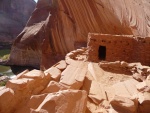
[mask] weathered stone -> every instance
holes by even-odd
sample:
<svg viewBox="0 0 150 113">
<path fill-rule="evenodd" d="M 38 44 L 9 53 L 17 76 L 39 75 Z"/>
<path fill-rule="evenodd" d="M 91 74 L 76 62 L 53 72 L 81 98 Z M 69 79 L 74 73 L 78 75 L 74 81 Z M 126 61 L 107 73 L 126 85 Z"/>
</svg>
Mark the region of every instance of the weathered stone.
<svg viewBox="0 0 150 113">
<path fill-rule="evenodd" d="M 65 60 L 66 58 L 66 61 L 70 60 L 70 59 L 78 61 L 86 61 L 87 59 L 87 48 L 81 48 L 83 49 L 79 49 L 72 51 L 66 55 Z"/>
<path fill-rule="evenodd" d="M 47 85 L 49 82 L 51 78 L 49 74 L 47 75 L 44 74 L 44 72 L 37 70 L 33 70 L 27 73 L 22 76 L 24 78 L 11 80 L 7 82 L 6 87 L 11 88 L 16 91 L 22 90 L 20 91 L 24 92 L 28 92 L 29 90 L 30 94 L 29 92 L 30 96 L 32 94 L 37 94 L 43 90 Z"/>
<path fill-rule="evenodd" d="M 121 83 L 115 83 L 117 84 L 113 85 L 113 88 L 116 90 L 114 90 L 116 95 L 126 97 L 130 97 L 131 96 L 127 89 L 126 88 L 123 82 L 119 82 Z"/>
<path fill-rule="evenodd" d="M 85 76 L 87 72 L 87 63 L 81 62 L 79 63 L 81 64 L 76 65 L 74 64 L 68 65 L 66 69 L 62 72 L 61 76 L 60 83 L 70 86 L 70 88 L 76 89 L 80 89 L 83 83 Z"/>
<path fill-rule="evenodd" d="M 52 93 L 57 92 L 61 90 L 66 90 L 68 88 L 64 86 L 60 83 L 54 81 L 50 81 L 50 82 L 46 88 L 41 92 L 44 93 Z"/>
<path fill-rule="evenodd" d="M 47 75 L 46 73 L 46 75 L 41 71 L 36 70 L 32 70 L 32 71 L 27 73 L 22 76 L 26 78 L 24 78 L 9 80 L 6 85 L 6 88 L 10 88 L 15 92 L 11 103 L 8 109 L 11 113 L 12 112 L 15 110 L 16 113 L 25 112 L 27 113 L 30 112 L 29 109 L 24 109 L 24 104 L 26 104 L 31 95 L 36 95 L 42 92 L 49 82 L 51 78 L 50 78 L 49 74 Z M 2 110 L 6 111 L 5 106 Z M 4 90 L 3 88 L 0 92 L 2 92 Z M 5 96 L 4 100 L 6 98 Z M 18 106 L 18 108 L 15 107 Z M 7 104 L 9 103 L 8 101 Z M 0 106 L 1 108 L 1 103 Z M 4 113 L 6 112 L 1 112 Z M 1 99 L 1 95 L 0 97 Z"/>
<path fill-rule="evenodd" d="M 140 82 L 144 81 L 146 78 L 147 77 L 140 75 L 142 74 L 134 73 L 132 76 L 134 79 Z"/>
<path fill-rule="evenodd" d="M 35 69 L 31 71 L 22 75 L 22 78 L 30 78 L 34 79 L 39 78 L 43 78 L 45 76 L 43 72 L 39 70 L 35 70 Z"/>
<path fill-rule="evenodd" d="M 110 103 L 115 110 L 120 113 L 134 113 L 136 111 L 137 107 L 137 104 L 136 106 L 135 102 L 128 98 L 119 96 L 115 96 L 110 102 Z"/>
<path fill-rule="evenodd" d="M 106 88 L 105 88 L 107 96 L 107 99 L 110 101 L 116 94 L 114 87 L 108 87 Z"/>
<path fill-rule="evenodd" d="M 31 97 L 27 105 L 28 106 L 33 109 L 39 108 L 38 107 L 43 101 L 48 94 L 42 94 L 40 95 L 35 95 L 31 96 Z"/>
<path fill-rule="evenodd" d="M 66 63 L 69 65 L 77 63 L 76 60 L 70 59 L 65 59 Z"/>
<path fill-rule="evenodd" d="M 139 84 L 139 82 L 133 79 L 128 79 L 130 80 L 127 80 L 123 82 L 127 90 L 130 94 L 132 96 L 138 93 L 138 91 L 136 87 L 137 84 Z"/>
<path fill-rule="evenodd" d="M 115 95 L 124 97 L 128 97 L 129 98 L 138 93 L 137 89 L 136 88 L 136 84 L 140 83 L 139 82 L 133 79 L 129 80 L 122 82 L 117 83 L 113 85 L 114 90 L 115 94 Z"/>
<path fill-rule="evenodd" d="M 150 93 L 148 92 L 144 92 L 142 93 L 138 93 L 138 100 L 140 104 L 149 104 L 150 102 Z"/>
<path fill-rule="evenodd" d="M 18 79 L 23 78 L 24 74 L 28 73 L 30 71 L 28 70 L 29 69 L 25 70 L 17 75 L 17 77 L 13 79 Z"/>
<path fill-rule="evenodd" d="M 108 109 L 110 109 L 110 101 L 109 103 L 108 98 L 101 103 L 103 108 Z"/>
<path fill-rule="evenodd" d="M 141 82 L 140 83 L 136 85 L 137 89 L 142 92 L 150 91 L 150 87 L 148 87 L 145 81 Z"/>
<path fill-rule="evenodd" d="M 88 62 L 80 61 L 78 61 L 70 59 L 71 60 L 66 60 L 66 63 L 72 66 L 77 67 L 87 67 L 88 66 Z"/>
<path fill-rule="evenodd" d="M 83 84 L 82 89 L 88 92 L 89 92 L 91 85 L 93 79 L 94 81 L 94 79 L 90 73 L 91 72 L 87 71 Z"/>
<path fill-rule="evenodd" d="M 49 73 L 49 69 L 44 72 L 43 71 L 35 70 L 29 71 L 31 72 L 26 71 L 20 74 L 19 78 L 8 81 L 7 86 L 0 89 L 0 93 L 6 89 L 11 88 L 11 91 L 14 92 L 12 98 L 11 103 L 7 109 L 9 110 L 5 110 L 6 107 L 2 106 L 3 108 L 1 109 L 2 113 L 5 113 L 5 111 L 12 112 L 15 110 L 15 113 L 29 113 L 29 112 L 33 113 L 46 112 L 44 113 L 53 112 L 63 112 L 68 113 L 77 112 L 96 113 L 100 112 L 105 113 L 109 112 L 110 113 L 125 113 L 127 112 L 132 113 L 136 113 L 137 109 L 142 113 L 149 113 L 149 102 L 150 102 L 148 90 L 145 90 L 145 85 L 148 87 L 147 83 L 149 83 L 149 75 L 147 78 L 143 86 L 143 82 L 139 82 L 134 79 L 130 76 L 127 80 L 123 78 L 119 83 L 120 78 L 116 78 L 119 76 L 123 77 L 129 75 L 117 74 L 117 75 L 110 72 L 107 72 L 99 67 L 98 63 L 92 63 L 72 60 L 65 70 L 61 73 L 61 77 L 60 81 L 53 81 L 52 75 Z M 107 79 L 113 80 L 114 76 L 118 76 L 115 78 L 117 83 L 114 82 L 112 86 L 108 85 Z M 87 98 L 88 99 L 87 103 L 84 103 L 83 99 Z M 54 73 L 59 69 L 53 66 L 56 70 Z M 79 108 L 84 104 L 84 112 L 83 107 Z M 70 89 L 81 89 L 79 90 L 72 90 Z M 111 74 L 108 77 L 107 74 Z M 103 78 L 104 75 L 107 78 Z M 78 95 L 76 99 L 76 94 Z M 86 97 L 88 93 L 88 98 Z M 0 98 L 1 100 L 1 95 Z M 0 107 L 1 108 L 1 103 Z"/>
<path fill-rule="evenodd" d="M 29 84 L 32 84 L 33 86 L 34 79 L 23 78 L 21 79 L 13 80 L 9 80 L 6 85 L 7 88 L 10 88 L 14 90 L 14 91 L 19 90 L 23 90 L 29 86 Z"/>
<path fill-rule="evenodd" d="M 6 88 L 0 91 L 0 113 L 10 113 L 12 109 L 11 106 L 13 105 L 14 91 L 13 90 L 9 88 Z"/>
<path fill-rule="evenodd" d="M 71 90 L 63 90 L 65 91 L 61 91 L 56 93 L 46 94 L 45 96 L 45 94 L 37 96 L 38 95 L 32 96 L 31 101 L 31 102 L 29 101 L 30 105 L 29 103 L 31 109 L 31 113 L 43 112 L 41 111 L 56 113 L 56 112 L 73 113 L 84 113 L 86 108 L 86 101 L 87 95 L 85 91 Z M 42 103 L 39 103 L 40 102 Z"/>
<path fill-rule="evenodd" d="M 61 76 L 61 72 L 58 68 L 54 67 L 52 67 L 47 70 L 43 72 L 45 73 L 49 73 L 52 79 L 56 80 L 57 82 L 59 80 Z"/>
<path fill-rule="evenodd" d="M 121 61 L 121 66 L 124 67 L 128 67 L 128 63 L 124 61 Z"/>
<path fill-rule="evenodd" d="M 100 104 L 103 100 L 106 100 L 106 96 L 105 92 L 104 87 L 103 85 L 98 83 L 99 82 L 93 81 L 92 80 L 91 86 L 89 92 L 89 96 L 88 94 L 89 98 L 91 98 L 96 104 Z"/>
<path fill-rule="evenodd" d="M 106 67 L 106 66 L 110 68 L 114 68 L 112 69 L 118 68 L 122 66 L 123 68 L 123 66 L 120 61 L 115 61 L 113 62 L 100 62 L 100 66 L 103 67 L 103 66 Z"/>
<path fill-rule="evenodd" d="M 64 61 L 66 60 L 63 60 L 59 62 L 54 66 L 61 70 L 64 70 L 67 66 L 66 62 Z"/>
<path fill-rule="evenodd" d="M 102 70 L 99 66 L 98 63 L 89 63 L 88 66 L 88 70 L 96 81 L 99 81 L 100 76 L 104 75 L 103 74 L 103 71 Z"/>
</svg>

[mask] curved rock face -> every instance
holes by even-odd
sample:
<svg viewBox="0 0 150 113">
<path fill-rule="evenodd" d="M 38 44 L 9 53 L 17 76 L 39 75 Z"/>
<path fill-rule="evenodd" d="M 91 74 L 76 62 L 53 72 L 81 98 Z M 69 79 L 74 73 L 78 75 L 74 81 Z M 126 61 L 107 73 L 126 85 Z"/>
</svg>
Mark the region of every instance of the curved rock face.
<svg viewBox="0 0 150 113">
<path fill-rule="evenodd" d="M 17 65 L 39 66 L 40 64 L 46 68 L 47 68 L 63 56 L 68 52 L 72 50 L 86 45 L 88 33 L 91 32 L 96 32 L 106 34 L 112 34 L 123 35 L 121 34 L 130 35 L 134 35 L 143 37 L 150 36 L 150 27 L 149 23 L 150 13 L 149 11 L 150 7 L 149 0 L 107 0 L 77 0 L 79 1 L 73 0 L 39 0 L 37 4 L 36 8 L 26 26 L 22 32 L 18 37 L 15 42 L 12 48 L 10 60 L 10 64 Z"/>
<path fill-rule="evenodd" d="M 35 4 L 34 0 L 1 0 L 0 3 L 0 27 L 1 25 L 0 30 L 0 42 L 7 42 L 12 43 L 12 42 L 17 35 L 22 31 L 26 23 L 29 18 L 35 7 L 36 2 Z"/>
</svg>

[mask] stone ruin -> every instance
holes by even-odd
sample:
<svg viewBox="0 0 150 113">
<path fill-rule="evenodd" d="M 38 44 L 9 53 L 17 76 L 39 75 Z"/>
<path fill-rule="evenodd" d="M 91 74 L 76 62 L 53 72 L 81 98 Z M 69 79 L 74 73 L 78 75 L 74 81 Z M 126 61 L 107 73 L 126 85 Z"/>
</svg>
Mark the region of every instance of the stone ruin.
<svg viewBox="0 0 150 113">
<path fill-rule="evenodd" d="M 112 62 L 117 61 L 125 61 L 130 63 L 135 62 L 140 62 L 144 65 L 150 65 L 150 50 L 149 52 L 150 44 L 150 38 L 148 37 L 144 38 L 140 37 L 136 37 L 132 35 L 118 35 L 100 34 L 96 34 L 90 33 L 88 37 L 88 60 L 90 61 L 97 62 L 105 60 L 108 61 Z"/>
<path fill-rule="evenodd" d="M 35 10 L 32 15 L 25 28 L 15 41 L 11 54 L 10 63 L 14 65 L 25 65 L 32 66 L 44 64 L 46 70 L 41 71 L 39 70 L 31 70 L 33 71 L 26 70 L 19 74 L 13 79 L 8 81 L 4 87 L 0 87 L 0 113 L 150 113 L 150 67 L 141 65 L 140 63 L 130 63 L 133 62 L 140 62 L 145 65 L 149 65 L 149 38 L 142 38 L 134 37 L 133 35 L 146 37 L 150 37 L 149 20 L 149 12 L 150 6 L 148 0 L 141 2 L 141 0 L 123 0 L 121 1 L 113 0 L 57 0 L 58 4 L 56 4 L 55 0 L 39 0 Z M 81 42 L 87 42 L 87 33 L 94 32 L 105 33 L 103 34 L 89 34 L 88 50 L 85 48 L 74 50 L 76 46 L 82 46 Z M 47 68 L 53 60 L 54 61 L 60 55 L 65 55 L 67 53 L 65 59 L 57 63 L 48 69 Z M 44 59 L 44 63 L 41 63 L 41 59 Z M 105 35 L 107 34 L 113 34 L 111 35 Z"/>
<path fill-rule="evenodd" d="M 45 71 L 35 70 L 30 71 L 26 70 L 19 74 L 14 78 L 8 81 L 4 87 L 0 87 L 0 113 L 150 113 L 150 66 L 143 66 L 139 63 L 128 63 L 123 61 L 119 61 L 111 62 L 103 61 L 96 63 L 86 61 L 88 54 L 88 48 L 82 48 L 72 51 L 66 55 L 65 59 L 57 63 Z"/>
</svg>

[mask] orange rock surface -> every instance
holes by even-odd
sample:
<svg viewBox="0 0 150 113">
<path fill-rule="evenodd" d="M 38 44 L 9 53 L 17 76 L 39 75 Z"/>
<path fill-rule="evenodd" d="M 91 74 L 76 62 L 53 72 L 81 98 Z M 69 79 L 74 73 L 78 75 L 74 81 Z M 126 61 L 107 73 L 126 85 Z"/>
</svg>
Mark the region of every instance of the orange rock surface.
<svg viewBox="0 0 150 113">
<path fill-rule="evenodd" d="M 109 0 L 78 0 L 79 1 L 73 0 L 39 0 L 35 9 L 25 28 L 20 34 L 15 41 L 11 51 L 11 55 L 10 57 L 9 64 L 16 65 L 20 65 L 25 66 L 23 65 L 38 67 L 40 64 L 42 68 L 48 68 L 62 58 L 68 52 L 75 49 L 86 45 L 88 33 L 90 32 L 93 33 L 93 32 L 106 34 L 125 35 L 132 35 L 139 36 L 143 37 L 150 36 L 149 19 L 150 14 L 149 13 L 150 6 L 148 0 L 143 1 L 141 0 L 113 0 L 115 1 Z"/>
</svg>

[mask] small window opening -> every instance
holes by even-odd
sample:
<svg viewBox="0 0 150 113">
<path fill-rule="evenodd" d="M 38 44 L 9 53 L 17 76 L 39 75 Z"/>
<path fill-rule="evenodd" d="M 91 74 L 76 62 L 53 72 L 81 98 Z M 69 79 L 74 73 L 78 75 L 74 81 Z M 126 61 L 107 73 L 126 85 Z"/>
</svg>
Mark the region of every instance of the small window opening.
<svg viewBox="0 0 150 113">
<path fill-rule="evenodd" d="M 99 55 L 99 59 L 101 60 L 105 60 L 106 58 L 106 46 L 99 46 L 99 51 L 98 49 Z"/>
</svg>

